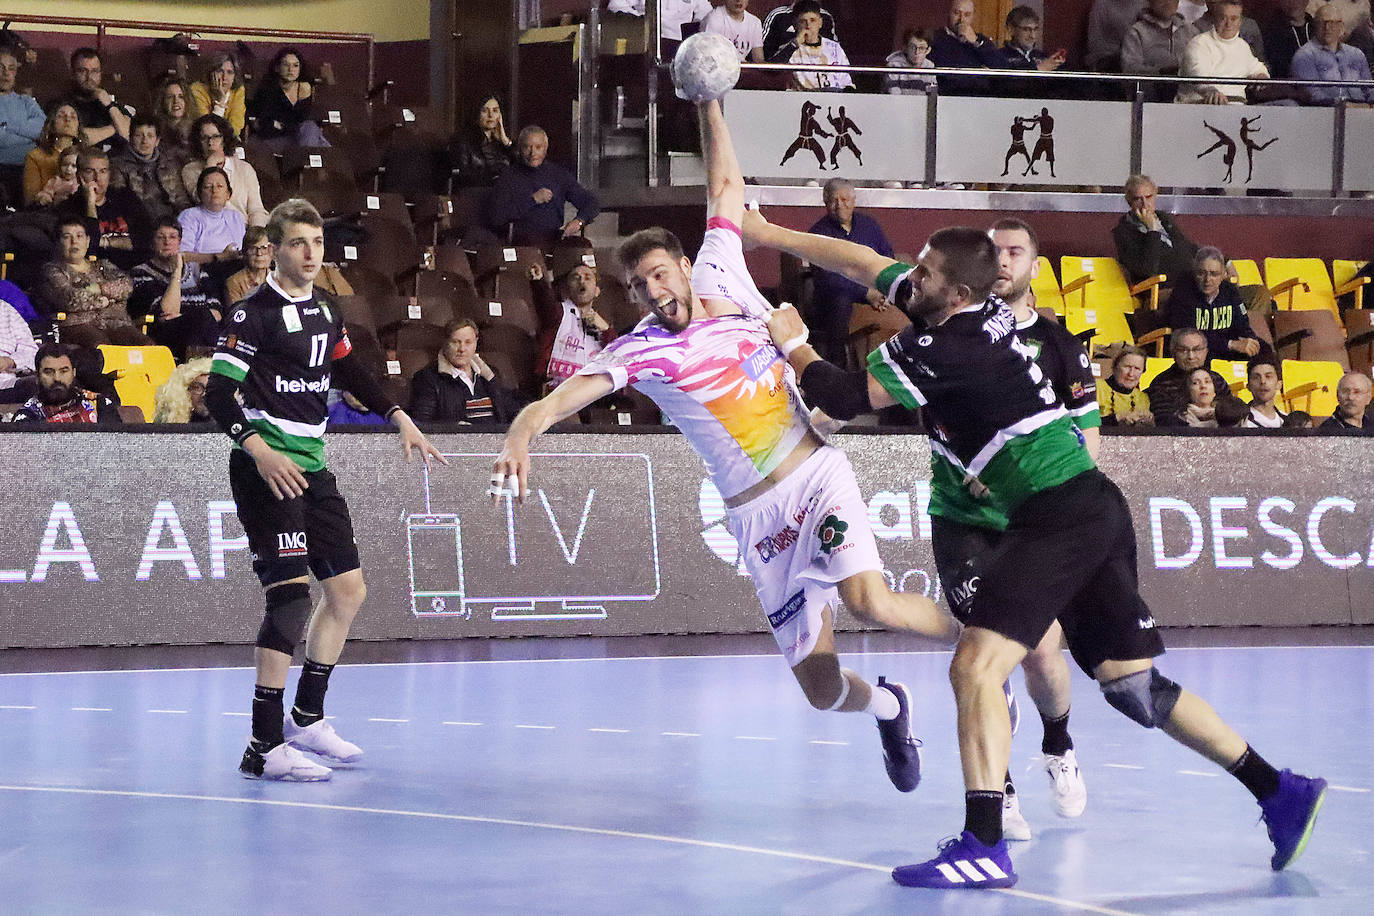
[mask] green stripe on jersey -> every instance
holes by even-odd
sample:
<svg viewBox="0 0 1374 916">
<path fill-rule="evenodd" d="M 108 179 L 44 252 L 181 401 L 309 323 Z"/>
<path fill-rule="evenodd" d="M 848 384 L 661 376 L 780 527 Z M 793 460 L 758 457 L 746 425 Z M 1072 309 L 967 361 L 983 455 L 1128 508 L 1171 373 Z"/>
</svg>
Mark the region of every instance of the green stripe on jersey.
<svg viewBox="0 0 1374 916">
<path fill-rule="evenodd" d="M 228 377 L 238 382 L 242 382 L 246 378 L 247 370 L 240 361 L 227 359 L 221 354 L 216 354 L 212 361 L 210 372 Z"/>
<path fill-rule="evenodd" d="M 867 360 L 868 371 L 899 404 L 910 409 L 915 409 L 925 404 L 925 399 L 912 383 L 908 374 L 892 363 L 889 354 L 888 345 L 884 344 L 869 353 Z"/>
<path fill-rule="evenodd" d="M 928 507 L 928 514 L 968 526 L 999 531 L 1005 530 L 1009 526 L 1006 512 L 992 502 L 991 497 L 975 498 L 963 483 L 964 473 L 942 455 L 932 453 L 931 494 Z"/>
<path fill-rule="evenodd" d="M 896 286 L 904 275 L 914 269 L 913 265 L 897 261 L 880 271 L 873 286 L 882 293 L 887 299 L 891 300 Z"/>
<path fill-rule="evenodd" d="M 258 432 L 269 446 L 290 458 L 305 471 L 319 471 L 325 468 L 324 442 L 322 438 L 297 436 L 286 432 L 265 419 L 251 419 L 248 424 Z"/>
<path fill-rule="evenodd" d="M 997 503 L 1009 513 L 1027 498 L 1039 492 L 1059 485 L 1096 466 L 1079 437 L 1072 421 L 1068 416 L 1062 416 L 1029 433 L 1007 441 L 990 460 L 979 479 L 994 495 Z"/>
</svg>

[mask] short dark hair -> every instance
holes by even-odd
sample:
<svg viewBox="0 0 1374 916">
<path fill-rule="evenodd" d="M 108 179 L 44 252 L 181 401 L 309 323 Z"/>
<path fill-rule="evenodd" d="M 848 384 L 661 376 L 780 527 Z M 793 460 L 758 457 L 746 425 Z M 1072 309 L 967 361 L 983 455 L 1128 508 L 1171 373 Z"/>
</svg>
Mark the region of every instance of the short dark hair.
<svg viewBox="0 0 1374 916">
<path fill-rule="evenodd" d="M 155 221 L 153 228 L 154 234 L 158 229 L 165 228 L 172 228 L 176 230 L 179 236 L 183 234 L 183 228 L 177 219 L 170 215 L 164 215 Z"/>
<path fill-rule="evenodd" d="M 231 144 L 237 141 L 237 136 L 231 124 L 221 116 L 210 113 L 197 118 L 192 123 L 189 130 L 189 138 L 199 144 L 201 131 L 206 124 L 210 124 L 216 127 L 223 137 L 225 150 L 228 150 Z"/>
<path fill-rule="evenodd" d="M 796 17 L 805 13 L 810 13 L 823 14 L 823 9 L 821 3 L 817 0 L 798 0 L 792 6 L 790 12 L 790 16 L 795 19 Z"/>
<path fill-rule="evenodd" d="M 904 46 L 914 39 L 926 41 L 929 45 L 930 39 L 929 33 L 924 27 L 907 27 L 903 32 L 901 38 L 901 44 Z"/>
<path fill-rule="evenodd" d="M 286 200 L 274 207 L 270 214 L 266 229 L 268 241 L 275 245 L 280 245 L 284 237 L 285 230 L 288 223 L 302 224 L 317 228 L 323 228 L 324 222 L 317 209 L 306 199 L 297 197 Z"/>
<path fill-rule="evenodd" d="M 78 61 L 92 59 L 100 60 L 100 52 L 93 47 L 83 46 L 74 50 L 69 57 L 69 67 L 74 70 Z"/>
<path fill-rule="evenodd" d="M 685 256 L 681 242 L 674 233 L 664 227 L 651 227 L 635 233 L 623 242 L 617 250 L 617 257 L 625 273 L 633 273 L 635 267 L 644 256 L 655 250 L 664 250 L 672 259 L 677 260 Z"/>
<path fill-rule="evenodd" d="M 1028 236 L 1033 252 L 1038 256 L 1039 250 L 1038 237 L 1030 224 L 1022 219 L 1011 217 L 998 220 L 992 227 L 993 231 L 1022 231 Z"/>
<path fill-rule="evenodd" d="M 481 334 L 475 321 L 470 318 L 454 318 L 445 323 L 443 330 L 444 337 L 446 342 L 457 330 L 465 328 L 472 328 L 476 334 Z"/>
<path fill-rule="evenodd" d="M 72 361 L 72 347 L 67 344 L 55 341 L 49 341 L 38 348 L 34 358 L 34 366 L 38 368 L 45 359 L 67 358 Z"/>
<path fill-rule="evenodd" d="M 71 214 L 69 210 L 67 215 L 60 217 L 55 227 L 55 232 L 59 239 L 63 229 L 69 226 L 78 226 L 82 228 L 90 238 L 91 234 L 91 225 L 94 221 L 82 215 Z"/>
<path fill-rule="evenodd" d="M 289 55 L 296 56 L 300 64 L 300 73 L 298 80 L 304 82 L 310 82 L 310 76 L 307 70 L 306 59 L 299 49 L 293 46 L 287 46 L 282 48 L 272 57 L 267 66 L 266 72 L 269 78 L 274 77 L 277 69 L 284 58 Z"/>
<path fill-rule="evenodd" d="M 1281 381 L 1283 376 L 1280 360 L 1272 353 L 1261 353 L 1247 360 L 1246 372 L 1247 380 L 1255 368 L 1264 365 L 1269 365 L 1273 367 L 1277 377 Z"/>
<path fill-rule="evenodd" d="M 161 123 L 157 118 L 150 114 L 144 113 L 139 113 L 130 121 L 130 134 L 139 127 L 153 127 L 157 132 L 160 138 L 161 134 Z"/>
<path fill-rule="evenodd" d="M 1186 327 L 1174 329 L 1171 336 L 1170 347 L 1171 352 L 1179 345 L 1185 336 L 1195 335 L 1203 339 L 1204 343 L 1206 342 L 1206 334 L 1194 327 Z"/>
<path fill-rule="evenodd" d="M 927 243 L 931 249 L 940 253 L 944 259 L 943 273 L 952 283 L 965 286 L 969 291 L 969 301 L 981 302 L 989 296 L 996 282 L 999 269 L 999 257 L 995 246 L 987 233 L 971 227 L 956 226 L 940 229 L 931 235 Z"/>
<path fill-rule="evenodd" d="M 86 146 L 81 148 L 78 154 L 78 169 L 84 169 L 93 160 L 104 160 L 108 162 L 111 156 L 103 149 L 97 146 Z"/>
<path fill-rule="evenodd" d="M 1010 10 L 1005 21 L 1008 28 L 1016 28 L 1028 22 L 1040 22 L 1041 18 L 1040 14 L 1030 6 L 1020 5 Z"/>
<path fill-rule="evenodd" d="M 196 183 L 196 194 L 198 200 L 203 188 L 204 184 L 208 176 L 216 174 L 223 176 L 225 181 L 226 187 L 232 196 L 232 185 L 225 169 L 219 166 L 208 166 L 201 171 Z"/>
</svg>

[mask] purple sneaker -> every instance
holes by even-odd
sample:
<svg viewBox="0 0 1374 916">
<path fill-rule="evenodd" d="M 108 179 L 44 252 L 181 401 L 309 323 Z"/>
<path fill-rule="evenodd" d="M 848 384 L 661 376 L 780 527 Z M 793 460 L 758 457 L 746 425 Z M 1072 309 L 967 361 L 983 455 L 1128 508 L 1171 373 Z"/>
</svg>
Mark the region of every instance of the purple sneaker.
<svg viewBox="0 0 1374 916">
<path fill-rule="evenodd" d="M 885 768 L 891 782 L 900 792 L 911 792 L 918 786 L 921 774 L 920 742 L 911 735 L 910 711 L 911 701 L 909 692 L 905 686 L 896 682 L 890 682 L 880 675 L 876 689 L 886 689 L 896 697 L 899 705 L 899 713 L 894 719 L 876 721 L 883 747 Z"/>
<path fill-rule="evenodd" d="M 939 847 L 939 855 L 927 862 L 895 868 L 892 873 L 894 880 L 903 886 L 942 889 L 1002 888 L 1014 886 L 1018 879 L 1009 856 L 1005 838 L 993 846 L 985 846 L 970 831 L 964 831 L 960 837 L 944 840 Z"/>
<path fill-rule="evenodd" d="M 1303 852 L 1310 838 L 1317 815 L 1324 801 L 1327 785 L 1325 779 L 1304 777 L 1284 768 L 1279 775 L 1279 790 L 1260 804 L 1268 834 L 1275 847 L 1275 852 L 1271 860 L 1271 868 L 1276 871 L 1282 870 Z"/>
</svg>

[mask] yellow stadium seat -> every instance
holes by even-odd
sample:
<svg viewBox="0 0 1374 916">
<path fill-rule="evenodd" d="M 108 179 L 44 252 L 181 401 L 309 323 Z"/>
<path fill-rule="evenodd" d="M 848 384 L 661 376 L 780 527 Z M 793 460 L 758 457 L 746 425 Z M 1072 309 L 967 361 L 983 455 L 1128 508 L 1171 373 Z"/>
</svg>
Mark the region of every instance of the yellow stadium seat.
<svg viewBox="0 0 1374 916">
<path fill-rule="evenodd" d="M 1143 389 L 1147 388 L 1154 378 L 1174 364 L 1174 359 L 1168 358 L 1147 357 L 1145 369 L 1141 376 L 1139 387 Z"/>
<path fill-rule="evenodd" d="M 1061 256 L 1060 268 L 1061 289 L 1065 303 L 1065 325 L 1075 335 L 1093 329 L 1092 344 L 1099 345 L 1125 341 L 1142 344 L 1150 341 L 1138 341 L 1125 316 L 1135 311 L 1137 294 L 1149 291 L 1151 299 L 1151 308 L 1157 308 L 1159 285 L 1164 279 L 1163 275 L 1150 278 L 1134 286 L 1130 284 L 1118 263 L 1111 257 Z"/>
<path fill-rule="evenodd" d="M 1369 278 L 1360 278 L 1360 285 L 1352 289 L 1348 288 L 1355 279 L 1355 275 L 1369 262 L 1365 261 L 1340 260 L 1332 260 L 1332 276 L 1337 296 L 1344 295 L 1348 292 L 1354 291 L 1356 309 L 1364 308 L 1363 296 L 1364 292 L 1363 286 L 1369 282 Z"/>
<path fill-rule="evenodd" d="M 1338 289 L 1334 288 L 1324 262 L 1316 258 L 1265 258 L 1265 275 L 1266 283 L 1273 294 L 1277 308 L 1283 310 L 1298 310 L 1321 309 L 1329 311 L 1339 320 L 1340 316 L 1336 301 L 1337 296 L 1354 290 L 1356 286 Z"/>
<path fill-rule="evenodd" d="M 1247 363 L 1243 361 L 1235 361 L 1215 359 L 1210 361 L 1210 368 L 1226 379 L 1232 392 L 1243 401 L 1248 402 L 1253 398 L 1246 385 L 1248 381 Z"/>
<path fill-rule="evenodd" d="M 1061 288 L 1052 264 L 1048 258 L 1041 255 L 1038 259 L 1039 269 L 1038 276 L 1031 281 L 1031 290 L 1034 295 L 1037 308 L 1051 308 L 1057 316 L 1063 317 L 1065 313 L 1065 303 Z"/>
<path fill-rule="evenodd" d="M 1336 410 L 1336 387 L 1345 371 L 1339 363 L 1318 361 L 1283 360 L 1282 371 L 1284 392 L 1282 396 L 1288 410 L 1303 410 L 1313 417 L 1330 416 Z"/>
<path fill-rule="evenodd" d="M 175 366 L 174 357 L 168 348 L 160 346 L 122 346 L 103 344 L 99 346 L 103 358 L 103 372 L 116 374 L 115 390 L 124 405 L 139 407 L 147 420 L 152 420 L 156 389 L 169 378 Z"/>
<path fill-rule="evenodd" d="M 1251 259 L 1233 259 L 1230 263 L 1236 272 L 1236 285 L 1241 286 L 1263 285 L 1264 282 L 1257 262 Z"/>
</svg>

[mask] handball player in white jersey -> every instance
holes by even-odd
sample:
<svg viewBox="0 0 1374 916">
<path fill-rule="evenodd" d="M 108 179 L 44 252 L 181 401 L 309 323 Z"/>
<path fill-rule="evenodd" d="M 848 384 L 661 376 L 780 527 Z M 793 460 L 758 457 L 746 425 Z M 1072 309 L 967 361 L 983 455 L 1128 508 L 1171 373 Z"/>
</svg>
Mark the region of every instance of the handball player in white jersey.
<svg viewBox="0 0 1374 916">
<path fill-rule="evenodd" d="M 912 791 L 920 778 L 919 744 L 910 733 L 910 696 L 903 685 L 880 678 L 876 686 L 838 664 L 832 628 L 838 601 L 861 618 L 881 626 L 954 642 L 960 627 L 954 619 L 925 596 L 893 593 L 888 587 L 852 468 L 842 451 L 826 445 L 812 429 L 788 362 L 773 344 L 763 317 L 770 309 L 746 270 L 739 226 L 744 216 L 744 184 L 718 100 L 698 104 L 708 181 L 707 232 L 695 265 L 684 255 L 677 237 L 661 228 L 643 230 L 626 241 L 618 252 L 635 299 L 651 313 L 545 398 L 525 408 L 513 421 L 491 475 L 494 499 L 507 487 L 520 499 L 529 492 L 530 442 L 553 424 L 628 384 L 652 398 L 688 438 L 726 502 L 728 529 L 734 534 L 775 639 L 811 705 L 820 710 L 869 713 L 877 717 L 888 775 L 899 790 Z"/>
</svg>

